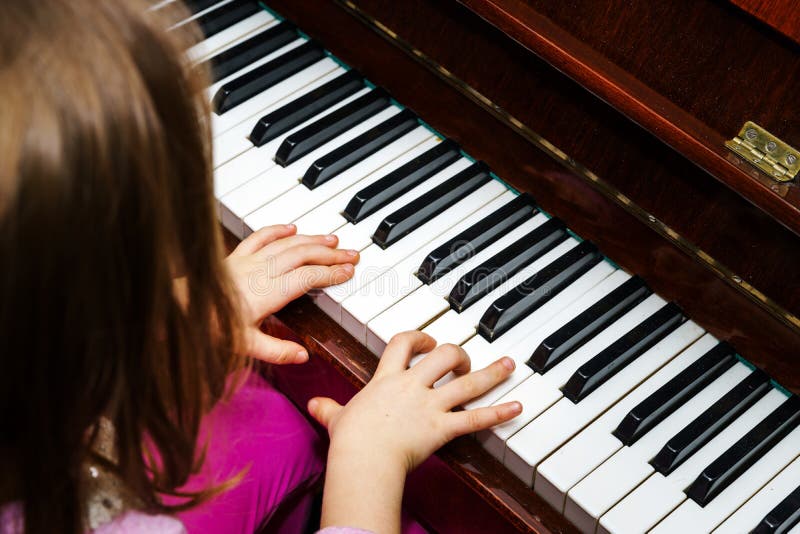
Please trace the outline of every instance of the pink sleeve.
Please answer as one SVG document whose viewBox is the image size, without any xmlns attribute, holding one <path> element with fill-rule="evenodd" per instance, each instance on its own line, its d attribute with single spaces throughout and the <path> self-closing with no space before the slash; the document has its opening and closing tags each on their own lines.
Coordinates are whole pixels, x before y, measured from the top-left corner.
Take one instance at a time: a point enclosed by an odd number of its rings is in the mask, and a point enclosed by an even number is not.
<svg viewBox="0 0 800 534">
<path fill-rule="evenodd" d="M 149 534 L 153 533 L 164 534 L 186 534 L 187 532 L 183 524 L 178 520 L 172 517 L 164 515 L 150 515 L 135 511 L 129 511 L 112 521 L 94 530 L 92 534 Z"/>
</svg>

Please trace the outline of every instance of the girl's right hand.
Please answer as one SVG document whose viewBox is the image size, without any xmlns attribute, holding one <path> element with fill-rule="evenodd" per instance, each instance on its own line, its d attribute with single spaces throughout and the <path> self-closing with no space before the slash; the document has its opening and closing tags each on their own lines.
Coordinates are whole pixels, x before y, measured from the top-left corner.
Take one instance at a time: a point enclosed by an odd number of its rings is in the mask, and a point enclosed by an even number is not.
<svg viewBox="0 0 800 534">
<path fill-rule="evenodd" d="M 272 363 L 304 363 L 308 358 L 308 352 L 300 345 L 288 340 L 277 339 L 262 332 L 259 327 L 264 319 L 311 289 L 321 288 L 345 282 L 354 275 L 354 266 L 359 260 L 358 251 L 337 249 L 338 239 L 332 235 L 296 235 L 296 227 L 292 225 L 277 225 L 260 229 L 243 240 L 226 260 L 226 265 L 239 296 L 245 327 L 245 338 L 247 351 L 250 356 Z"/>
<path fill-rule="evenodd" d="M 521 403 L 515 402 L 463 411 L 450 411 L 486 392 L 507 378 L 514 369 L 513 359 L 505 357 L 476 372 L 470 372 L 470 361 L 464 350 L 454 344 L 437 346 L 431 336 L 415 331 L 396 335 L 386 347 L 376 371 L 369 383 L 343 407 L 329 398 L 316 398 L 309 400 L 308 411 L 328 430 L 331 438 L 323 513 L 323 525 L 349 525 L 382 532 L 399 520 L 399 509 L 405 476 L 435 451 L 453 438 L 485 429 L 509 420 L 521 412 Z M 440 387 L 433 388 L 434 383 L 453 370 L 458 377 Z M 413 368 L 407 369 L 412 356 L 428 352 Z M 346 501 L 360 503 L 353 506 Z M 362 518 L 354 523 L 354 517 Z"/>
</svg>

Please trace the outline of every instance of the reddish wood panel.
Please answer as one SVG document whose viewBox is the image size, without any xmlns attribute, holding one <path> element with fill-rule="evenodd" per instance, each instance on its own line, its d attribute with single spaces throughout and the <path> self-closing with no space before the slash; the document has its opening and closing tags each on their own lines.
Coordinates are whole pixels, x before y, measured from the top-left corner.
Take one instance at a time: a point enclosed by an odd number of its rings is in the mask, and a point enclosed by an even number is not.
<svg viewBox="0 0 800 534">
<path fill-rule="evenodd" d="M 800 44 L 800 5 L 794 0 L 731 0 L 731 2 L 796 42 Z"/>
</svg>

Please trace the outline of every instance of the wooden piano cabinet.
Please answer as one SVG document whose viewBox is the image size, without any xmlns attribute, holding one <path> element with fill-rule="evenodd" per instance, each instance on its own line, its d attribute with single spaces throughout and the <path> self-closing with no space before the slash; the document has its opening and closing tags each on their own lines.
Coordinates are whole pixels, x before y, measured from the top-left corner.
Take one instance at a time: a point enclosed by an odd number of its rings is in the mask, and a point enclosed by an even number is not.
<svg viewBox="0 0 800 534">
<path fill-rule="evenodd" d="M 626 15 L 600 22 L 601 2 L 489 1 L 419 0 L 304 0 L 268 0 L 267 4 L 406 105 L 439 132 L 458 141 L 467 153 L 490 164 L 495 173 L 518 190 L 530 192 L 541 206 L 598 247 L 625 270 L 641 275 L 658 294 L 679 304 L 691 318 L 794 392 L 800 392 L 800 327 L 775 311 L 781 308 L 800 316 L 800 286 L 794 274 L 800 264 L 800 192 L 794 183 L 777 193 L 728 161 L 719 142 L 736 134 L 744 121 L 751 119 L 800 146 L 800 110 L 784 104 L 789 90 L 779 78 L 798 80 L 800 64 L 795 44 L 780 36 L 777 40 L 748 15 L 721 1 L 704 2 L 687 21 L 703 20 L 724 45 L 710 54 L 704 47 L 705 63 L 666 55 L 684 53 L 685 48 L 665 49 L 663 61 L 632 46 L 624 67 L 613 63 L 603 45 L 636 32 Z M 575 528 L 469 439 L 464 437 L 448 445 L 410 479 L 409 506 L 429 527 L 438 532 L 572 532 Z M 369 379 L 377 362 L 369 352 L 304 297 L 277 314 L 267 325 L 273 334 L 295 338 L 307 346 L 312 357 L 307 365 L 273 370 L 283 390 L 302 408 L 311 395 L 329 395 L 345 402 Z M 734 65 L 733 41 L 716 24 L 730 24 L 785 60 L 783 72 Z M 740 86 L 765 91 L 743 95 L 738 111 L 729 100 L 732 82 L 721 83 L 719 94 L 695 98 L 689 90 L 725 77 L 725 72 L 708 73 L 696 81 L 692 69 L 713 68 L 715 61 L 741 76 L 755 76 Z M 408 43 L 464 83 L 492 101 L 491 108 L 411 54 L 398 39 Z M 775 302 L 776 308 L 759 304 L 731 278 L 731 272 Z M 555 20 L 533 40 L 532 21 L 542 14 Z M 510 114 L 542 138 L 525 137 L 507 119 Z M 397 34 L 393 42 L 370 24 L 364 14 Z M 541 148 L 549 142 L 569 156 L 561 159 Z M 495 13 L 510 6 L 521 11 L 495 20 Z M 660 93 L 648 85 L 659 72 Z M 570 13 L 590 21 L 561 20 Z M 538 45 L 550 46 L 554 56 L 547 56 Z M 637 38 L 661 36 L 641 30 Z M 708 20 L 709 14 L 720 13 L 721 21 Z M 667 21 L 653 26 L 667 32 Z M 624 3 L 644 8 L 645 1 Z M 663 11 L 670 2 L 655 2 Z"/>
</svg>

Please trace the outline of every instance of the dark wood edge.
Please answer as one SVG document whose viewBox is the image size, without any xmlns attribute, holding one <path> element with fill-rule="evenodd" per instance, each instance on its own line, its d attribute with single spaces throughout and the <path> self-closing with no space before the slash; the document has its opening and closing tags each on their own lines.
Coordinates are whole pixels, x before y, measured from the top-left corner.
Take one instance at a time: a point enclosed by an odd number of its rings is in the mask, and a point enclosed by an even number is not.
<svg viewBox="0 0 800 534">
<path fill-rule="evenodd" d="M 721 182 L 773 217 L 796 234 L 800 235 L 800 206 L 793 205 L 771 190 L 767 183 L 752 179 L 746 166 L 736 166 L 729 158 L 730 153 L 724 146 L 725 139 L 721 135 L 573 37 L 520 0 L 458 0 L 463 4 L 490 23 L 564 73 L 673 148 Z M 734 136 L 739 132 L 729 132 L 729 138 Z"/>
</svg>

